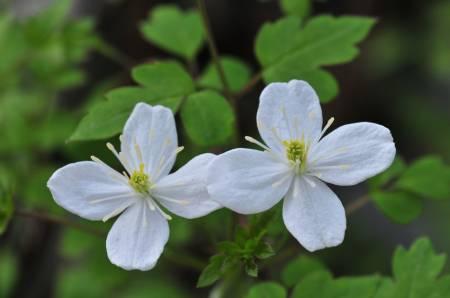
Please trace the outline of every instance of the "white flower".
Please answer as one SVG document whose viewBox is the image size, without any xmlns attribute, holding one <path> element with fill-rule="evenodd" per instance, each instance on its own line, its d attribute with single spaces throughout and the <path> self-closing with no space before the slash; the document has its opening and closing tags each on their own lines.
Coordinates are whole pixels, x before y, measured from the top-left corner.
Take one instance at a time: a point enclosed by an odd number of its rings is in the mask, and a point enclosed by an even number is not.
<svg viewBox="0 0 450 298">
<path fill-rule="evenodd" d="M 169 109 L 159 106 L 152 107 L 139 102 L 134 109 L 124 128 L 121 138 L 121 153 L 117 152 L 111 144 L 107 144 L 126 170 L 123 175 L 108 166 L 97 158 L 92 157 L 92 161 L 87 161 L 70 164 L 56 171 L 48 181 L 48 185 L 57 204 L 71 212 L 90 220 L 106 220 L 120 214 L 107 236 L 106 246 L 108 256 L 111 262 L 127 270 L 135 269 L 148 270 L 154 267 L 168 239 L 169 233 L 168 220 L 170 216 L 163 211 L 160 205 L 177 215 L 187 218 L 201 217 L 219 208 L 219 204 L 209 199 L 205 183 L 207 167 L 213 158 L 214 154 L 203 154 L 194 158 L 176 172 L 169 175 L 177 154 L 182 148 L 177 146 L 177 135 L 173 114 Z"/>
<path fill-rule="evenodd" d="M 257 125 L 261 136 L 267 146 L 249 137 L 245 139 L 261 146 L 265 151 L 246 149 L 235 149 L 218 156 L 209 166 L 207 184 L 211 197 L 222 205 L 242 214 L 251 214 L 264 211 L 272 207 L 284 197 L 283 218 L 288 230 L 305 248 L 311 251 L 338 245 L 343 241 L 346 227 L 345 211 L 339 199 L 323 181 L 337 185 L 354 185 L 385 170 L 393 161 L 395 154 L 395 146 L 389 130 L 377 124 L 364 122 L 345 125 L 322 138 L 325 132 L 332 123 L 333 117 L 322 130 L 322 113 L 317 95 L 307 82 L 294 80 L 287 83 L 272 83 L 263 90 L 257 114 Z"/>
</svg>

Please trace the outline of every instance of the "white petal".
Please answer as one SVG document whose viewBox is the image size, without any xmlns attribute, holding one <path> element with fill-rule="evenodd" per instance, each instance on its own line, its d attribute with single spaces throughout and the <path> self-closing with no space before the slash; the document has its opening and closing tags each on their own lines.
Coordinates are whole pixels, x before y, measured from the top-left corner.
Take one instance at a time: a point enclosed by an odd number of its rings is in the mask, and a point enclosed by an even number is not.
<svg viewBox="0 0 450 298">
<path fill-rule="evenodd" d="M 114 214 L 116 215 L 138 199 L 126 181 L 126 179 L 117 172 L 100 164 L 89 161 L 84 161 L 71 164 L 57 170 L 50 178 L 47 184 L 51 192 L 56 203 L 67 210 L 84 218 L 92 220 L 99 220 Z"/>
<path fill-rule="evenodd" d="M 215 156 L 214 154 L 201 154 L 194 158 L 176 172 L 162 178 L 152 190 L 152 195 L 165 207 L 173 213 L 186 218 L 194 218 L 203 216 L 222 207 L 216 202 L 211 200 L 206 188 L 206 179 L 208 167 Z"/>
<path fill-rule="evenodd" d="M 294 174 L 290 168 L 285 164 L 273 159 L 269 153 L 250 149 L 234 149 L 220 155 L 214 159 L 209 168 L 207 181 L 208 187 L 208 191 L 212 198 L 224 206 L 242 214 L 250 214 L 265 211 L 273 206 L 286 194 Z"/>
<path fill-rule="evenodd" d="M 137 269 L 140 270 L 148 270 L 154 267 L 164 248 L 169 236 L 169 228 L 167 220 L 156 210 L 150 210 L 146 205 L 144 199 L 141 200 L 129 208 L 116 220 L 109 233 L 107 238 L 106 245 L 108 257 L 112 263 L 124 269 L 129 270 Z"/>
<path fill-rule="evenodd" d="M 394 159 L 396 150 L 391 133 L 386 127 L 377 124 L 362 122 L 342 126 L 330 133 L 311 149 L 308 158 L 308 168 L 310 173 L 327 182 L 338 185 L 353 185 L 361 182 L 383 171 L 389 167 Z"/>
<path fill-rule="evenodd" d="M 300 177 L 295 180 L 284 201 L 283 210 L 283 217 L 286 227 L 295 238 L 309 251 L 313 251 L 329 247 L 333 247 L 338 245 L 343 242 L 346 226 L 345 210 L 337 196 L 322 182 L 318 179 L 313 177 L 308 177 L 305 179 L 310 179 L 309 184 L 304 178 Z"/>
<path fill-rule="evenodd" d="M 145 163 L 145 169 L 151 176 L 153 183 L 160 177 L 168 174 L 174 163 L 176 158 L 175 151 L 178 145 L 175 122 L 173 114 L 170 109 L 160 106 L 152 106 L 142 103 L 138 103 L 135 107 L 124 128 L 122 137 L 121 150 L 127 157 L 133 169 L 138 169 L 141 162 Z"/>
<path fill-rule="evenodd" d="M 285 152 L 281 141 L 295 139 L 300 139 L 303 137 L 307 140 L 314 142 L 320 134 L 322 127 L 322 113 L 318 97 L 310 85 L 303 81 L 293 80 L 288 83 L 270 83 L 262 92 L 260 98 L 260 102 L 257 114 L 257 123 L 260 134 L 262 138 L 269 147 L 281 153 Z"/>
</svg>

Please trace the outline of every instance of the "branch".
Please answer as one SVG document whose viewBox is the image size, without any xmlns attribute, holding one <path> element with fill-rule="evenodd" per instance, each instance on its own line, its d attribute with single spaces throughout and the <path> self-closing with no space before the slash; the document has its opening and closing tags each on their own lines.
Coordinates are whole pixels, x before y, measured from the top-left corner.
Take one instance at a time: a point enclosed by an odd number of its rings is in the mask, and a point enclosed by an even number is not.
<svg viewBox="0 0 450 298">
<path fill-rule="evenodd" d="M 226 79 L 224 70 L 221 63 L 216 45 L 215 44 L 214 39 L 211 32 L 211 27 L 209 21 L 205 4 L 204 0 L 197 0 L 198 9 L 199 9 L 202 19 L 205 30 L 207 40 L 210 53 L 215 64 L 221 81 L 223 86 L 225 95 L 228 97 L 234 107 L 234 100 L 231 95 L 228 83 Z"/>
<path fill-rule="evenodd" d="M 360 197 L 347 205 L 345 208 L 347 216 L 352 214 L 360 209 L 366 205 L 370 202 L 370 198 L 367 194 L 365 195 Z"/>
<path fill-rule="evenodd" d="M 262 72 L 258 72 L 253 76 L 247 84 L 243 87 L 241 91 L 240 91 L 234 95 L 236 99 L 239 99 L 253 89 L 259 82 L 262 78 Z"/>
<path fill-rule="evenodd" d="M 22 217 L 35 219 L 41 221 L 62 225 L 72 228 L 77 229 L 81 231 L 86 232 L 99 237 L 104 237 L 105 233 L 102 231 L 97 229 L 91 228 L 73 221 L 69 220 L 49 214 L 36 212 L 31 210 L 16 210 L 15 215 Z"/>
</svg>

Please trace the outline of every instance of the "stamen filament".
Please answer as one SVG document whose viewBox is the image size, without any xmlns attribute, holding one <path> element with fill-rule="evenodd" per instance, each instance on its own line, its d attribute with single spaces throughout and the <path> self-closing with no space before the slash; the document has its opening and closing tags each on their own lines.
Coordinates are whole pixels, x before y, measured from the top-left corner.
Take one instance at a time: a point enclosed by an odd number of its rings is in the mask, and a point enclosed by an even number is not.
<svg viewBox="0 0 450 298">
<path fill-rule="evenodd" d="M 319 136 L 318 140 L 320 140 L 328 129 L 332 124 L 334 121 L 334 117 L 331 117 L 327 122 L 327 123 L 323 129 L 320 135 Z"/>
<path fill-rule="evenodd" d="M 249 142 L 255 144 L 259 146 L 265 150 L 270 152 L 271 150 L 270 148 L 257 140 L 249 136 L 245 136 L 244 138 Z"/>
<path fill-rule="evenodd" d="M 127 183 L 127 179 L 123 176 L 121 175 L 115 170 L 102 161 L 98 158 L 92 155 L 91 158 L 91 160 L 101 165 L 107 169 L 110 172 L 111 176 L 112 177 L 117 179 L 123 182 Z"/>
</svg>

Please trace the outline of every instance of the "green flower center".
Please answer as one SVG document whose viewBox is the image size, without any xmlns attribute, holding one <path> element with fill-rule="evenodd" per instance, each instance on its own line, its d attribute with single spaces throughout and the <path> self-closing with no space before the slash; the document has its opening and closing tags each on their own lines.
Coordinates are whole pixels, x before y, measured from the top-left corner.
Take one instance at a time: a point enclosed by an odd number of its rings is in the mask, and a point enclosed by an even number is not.
<svg viewBox="0 0 450 298">
<path fill-rule="evenodd" d="M 133 172 L 129 180 L 129 183 L 137 192 L 142 193 L 147 193 L 150 187 L 150 184 L 149 175 L 144 172 L 144 164 L 140 164 L 139 170 Z"/>
<path fill-rule="evenodd" d="M 287 159 L 293 162 L 294 163 L 300 163 L 300 167 L 303 169 L 305 165 L 308 148 L 304 142 L 299 140 L 285 140 L 287 141 L 283 141 L 283 146 L 284 144 Z"/>
</svg>

